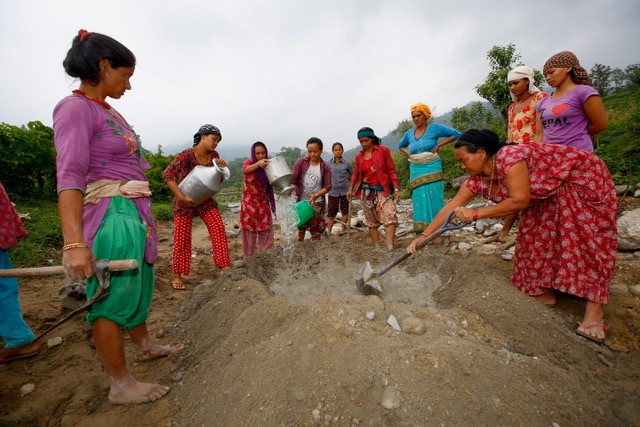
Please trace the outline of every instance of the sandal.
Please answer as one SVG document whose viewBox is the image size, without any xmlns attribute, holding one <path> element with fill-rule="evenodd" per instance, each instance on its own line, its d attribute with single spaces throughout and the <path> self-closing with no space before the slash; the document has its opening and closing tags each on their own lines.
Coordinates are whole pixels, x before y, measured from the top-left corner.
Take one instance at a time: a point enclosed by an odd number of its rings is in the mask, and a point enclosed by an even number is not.
<svg viewBox="0 0 640 427">
<path fill-rule="evenodd" d="M 182 281 L 183 280 L 178 279 L 174 279 L 171 281 L 171 285 L 174 290 L 186 290 L 186 287 Z"/>
<path fill-rule="evenodd" d="M 575 331 L 575 333 L 581 336 L 597 343 L 602 343 L 606 338 L 606 332 L 610 329 L 603 324 L 594 323 L 592 324 L 582 324 L 581 322 L 577 322 L 578 326 Z M 597 327 L 602 328 L 603 332 L 605 332 L 605 337 L 598 337 L 589 333 L 589 330 Z"/>
</svg>

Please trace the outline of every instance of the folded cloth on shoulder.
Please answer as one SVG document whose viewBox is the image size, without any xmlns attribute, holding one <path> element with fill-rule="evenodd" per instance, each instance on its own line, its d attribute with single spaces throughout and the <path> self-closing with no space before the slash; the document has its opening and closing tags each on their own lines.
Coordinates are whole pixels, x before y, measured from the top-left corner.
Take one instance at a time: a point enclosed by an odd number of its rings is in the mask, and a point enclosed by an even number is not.
<svg viewBox="0 0 640 427">
<path fill-rule="evenodd" d="M 127 181 L 125 180 L 98 180 L 88 184 L 85 191 L 84 204 L 95 203 L 102 198 L 109 197 L 122 196 L 126 198 L 131 198 L 150 197 L 151 193 L 148 181 L 134 180 Z"/>
<path fill-rule="evenodd" d="M 427 151 L 427 152 L 420 153 L 416 154 L 411 154 L 408 159 L 409 163 L 417 164 L 428 163 L 440 157 L 437 153 Z"/>
</svg>

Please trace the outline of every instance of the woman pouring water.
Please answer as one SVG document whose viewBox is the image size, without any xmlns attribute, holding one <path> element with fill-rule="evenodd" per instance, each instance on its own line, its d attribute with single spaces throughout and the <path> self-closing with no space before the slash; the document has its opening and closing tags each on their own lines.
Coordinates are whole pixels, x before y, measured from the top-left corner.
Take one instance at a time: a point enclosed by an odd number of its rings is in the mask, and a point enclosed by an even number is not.
<svg viewBox="0 0 640 427">
<path fill-rule="evenodd" d="M 180 182 L 198 165 L 213 166 L 214 158 L 218 167 L 226 167 L 226 162 L 221 158 L 215 149 L 221 140 L 220 130 L 215 126 L 205 123 L 194 136 L 193 147 L 187 149 L 178 154 L 167 168 L 163 171 L 163 180 L 174 194 L 173 211 L 174 215 L 173 262 L 172 287 L 177 290 L 187 289 L 182 280 L 182 275 L 188 275 L 190 269 L 192 237 L 192 226 L 193 218 L 197 216 L 205 223 L 212 243 L 213 261 L 215 265 L 223 270 L 228 269 L 231 265 L 225 228 L 216 200 L 212 197 L 199 204 L 192 199 L 183 194 L 179 187 Z"/>
</svg>

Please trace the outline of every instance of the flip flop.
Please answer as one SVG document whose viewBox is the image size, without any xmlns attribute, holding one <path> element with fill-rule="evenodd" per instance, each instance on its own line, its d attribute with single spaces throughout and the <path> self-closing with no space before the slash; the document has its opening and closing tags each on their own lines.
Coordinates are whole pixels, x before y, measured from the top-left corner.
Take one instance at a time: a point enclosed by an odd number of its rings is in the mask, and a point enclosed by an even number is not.
<svg viewBox="0 0 640 427">
<path fill-rule="evenodd" d="M 593 324 L 588 324 L 584 325 L 580 322 L 577 322 L 578 326 L 575 331 L 575 333 L 581 336 L 597 343 L 602 343 L 606 338 L 606 333 L 609 328 L 602 324 L 595 323 Z M 587 331 L 595 327 L 602 328 L 603 332 L 605 332 L 605 337 L 598 337 L 591 334 Z"/>
<path fill-rule="evenodd" d="M 172 288 L 175 290 L 186 290 L 186 287 L 182 281 L 176 280 L 172 280 L 171 283 Z"/>
<path fill-rule="evenodd" d="M 0 358 L 0 364 L 6 364 L 14 361 L 27 359 L 35 356 L 40 352 L 38 351 L 32 351 L 34 352 L 20 354 L 20 353 L 9 356 L 2 358 Z"/>
</svg>

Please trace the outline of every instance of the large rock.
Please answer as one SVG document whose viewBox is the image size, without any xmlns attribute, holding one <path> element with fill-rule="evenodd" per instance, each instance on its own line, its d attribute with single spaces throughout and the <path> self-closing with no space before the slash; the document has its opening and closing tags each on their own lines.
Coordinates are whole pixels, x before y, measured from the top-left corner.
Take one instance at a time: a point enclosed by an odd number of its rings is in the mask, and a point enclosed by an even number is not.
<svg viewBox="0 0 640 427">
<path fill-rule="evenodd" d="M 617 224 L 619 236 L 618 237 L 618 248 L 621 250 L 640 250 L 640 208 L 625 213 L 619 217 Z"/>
</svg>

